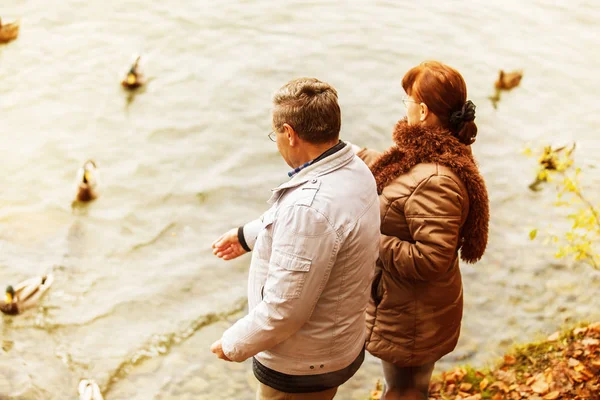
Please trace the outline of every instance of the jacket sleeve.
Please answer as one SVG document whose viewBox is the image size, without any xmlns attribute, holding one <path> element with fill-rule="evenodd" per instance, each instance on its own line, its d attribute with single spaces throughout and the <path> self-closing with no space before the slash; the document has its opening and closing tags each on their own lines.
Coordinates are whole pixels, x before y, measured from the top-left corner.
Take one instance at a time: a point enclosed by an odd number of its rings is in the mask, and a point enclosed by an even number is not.
<svg viewBox="0 0 600 400">
<path fill-rule="evenodd" d="M 374 163 L 382 154 L 380 152 L 366 148 L 362 148 L 357 154 L 357 155 L 367 166 L 371 167 Z"/>
<path fill-rule="evenodd" d="M 258 234 L 262 226 L 261 217 L 246 224 L 238 229 L 238 238 L 244 250 L 251 252 L 257 240 Z"/>
<path fill-rule="evenodd" d="M 385 269 L 406 279 L 423 280 L 432 280 L 448 270 L 456 256 L 456 251 L 459 243 L 462 214 L 463 195 L 459 186 L 452 178 L 445 176 L 432 176 L 419 184 L 415 190 L 405 202 L 404 213 L 413 241 L 404 241 L 394 236 L 381 235 L 380 250 L 380 259 Z"/>
<path fill-rule="evenodd" d="M 240 362 L 261 352 L 272 348 L 297 332 L 310 317 L 317 302 L 327 282 L 340 245 L 337 233 L 323 215 L 310 208 L 298 205 L 293 205 L 280 211 L 273 227 L 273 251 L 269 262 L 267 278 L 262 301 L 243 318 L 238 321 L 222 335 L 222 345 L 225 355 L 231 360 Z"/>
</svg>

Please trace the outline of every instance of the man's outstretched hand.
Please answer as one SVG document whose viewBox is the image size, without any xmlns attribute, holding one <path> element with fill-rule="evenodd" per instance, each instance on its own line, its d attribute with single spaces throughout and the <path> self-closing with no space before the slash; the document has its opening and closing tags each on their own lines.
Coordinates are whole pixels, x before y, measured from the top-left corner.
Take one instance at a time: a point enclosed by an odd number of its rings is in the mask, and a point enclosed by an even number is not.
<svg viewBox="0 0 600 400">
<path fill-rule="evenodd" d="M 232 229 L 224 234 L 215 241 L 212 245 L 213 250 L 213 254 L 220 258 L 224 260 L 231 260 L 236 258 L 246 253 L 247 251 L 243 249 L 239 241 L 238 236 L 238 229 Z"/>
<path fill-rule="evenodd" d="M 224 353 L 222 347 L 222 343 L 220 338 L 219 340 L 212 344 L 211 347 L 211 352 L 212 352 L 217 355 L 218 358 L 227 361 L 231 361 Z"/>
</svg>

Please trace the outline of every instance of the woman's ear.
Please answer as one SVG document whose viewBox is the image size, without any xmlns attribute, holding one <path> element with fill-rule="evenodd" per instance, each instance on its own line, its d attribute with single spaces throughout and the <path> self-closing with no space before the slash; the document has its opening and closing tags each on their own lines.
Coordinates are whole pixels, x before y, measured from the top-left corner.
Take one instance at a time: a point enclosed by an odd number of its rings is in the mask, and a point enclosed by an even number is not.
<svg viewBox="0 0 600 400">
<path fill-rule="evenodd" d="M 419 116 L 420 122 L 421 122 L 425 121 L 427 118 L 429 114 L 429 110 L 426 104 L 425 103 L 421 103 L 419 104 L 420 110 L 420 118 Z"/>
</svg>

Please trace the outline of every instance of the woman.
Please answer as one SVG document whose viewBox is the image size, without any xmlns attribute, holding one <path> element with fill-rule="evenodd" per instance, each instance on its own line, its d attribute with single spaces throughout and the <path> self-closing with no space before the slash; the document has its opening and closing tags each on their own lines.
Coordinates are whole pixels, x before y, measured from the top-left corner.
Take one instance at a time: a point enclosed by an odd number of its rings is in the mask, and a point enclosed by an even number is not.
<svg viewBox="0 0 600 400">
<path fill-rule="evenodd" d="M 401 83 L 408 96 L 403 101 L 407 109 L 407 118 L 398 122 L 393 133 L 395 145 L 382 154 L 366 149 L 358 150 L 357 155 L 369 165 L 377 182 L 381 209 L 381 231 L 380 254 L 372 290 L 372 300 L 367 311 L 367 350 L 382 361 L 386 387 L 383 399 L 427 397 L 430 378 L 436 361 L 454 349 L 459 337 L 463 306 L 462 285 L 458 258 L 473 264 L 484 255 L 488 236 L 489 209 L 487 191 L 470 149 L 476 137 L 475 105 L 467 99 L 466 85 L 461 75 L 455 69 L 438 62 L 425 62 L 407 72 Z"/>
</svg>

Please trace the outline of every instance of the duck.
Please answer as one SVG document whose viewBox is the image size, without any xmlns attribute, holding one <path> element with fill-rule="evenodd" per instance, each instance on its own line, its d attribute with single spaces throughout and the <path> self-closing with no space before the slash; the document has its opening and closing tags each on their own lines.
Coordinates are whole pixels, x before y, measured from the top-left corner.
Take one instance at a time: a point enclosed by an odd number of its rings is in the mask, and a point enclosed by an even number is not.
<svg viewBox="0 0 600 400">
<path fill-rule="evenodd" d="M 494 95 L 488 97 L 491 101 L 494 109 L 497 109 L 498 104 L 500 101 L 502 91 L 507 91 L 512 89 L 518 86 L 523 76 L 522 70 L 519 70 L 507 73 L 500 69 L 498 79 L 495 83 L 495 91 Z"/>
<path fill-rule="evenodd" d="M 125 89 L 130 90 L 134 90 L 142 86 L 147 82 L 142 72 L 139 64 L 140 62 L 141 56 L 138 56 L 135 61 L 132 65 L 127 73 L 126 77 L 122 80 L 121 84 Z"/>
<path fill-rule="evenodd" d="M 93 380 L 86 379 L 82 379 L 79 384 L 78 388 L 79 396 L 79 400 L 104 400 L 99 388 L 98 384 Z"/>
<path fill-rule="evenodd" d="M 0 18 L 0 43 L 7 43 L 17 38 L 19 34 L 20 26 L 20 20 L 13 21 L 15 22 L 7 23 L 3 24 Z"/>
<path fill-rule="evenodd" d="M 500 70 L 498 79 L 495 83 L 495 88 L 499 90 L 510 90 L 518 86 L 523 76 L 522 70 L 515 71 L 506 73 L 504 70 Z"/>
<path fill-rule="evenodd" d="M 77 202 L 89 202 L 96 199 L 98 196 L 97 188 L 98 184 L 97 173 L 97 167 L 94 160 L 87 160 L 78 171 L 78 190 L 76 198 Z"/>
<path fill-rule="evenodd" d="M 15 287 L 8 285 L 5 292 L 5 298 L 4 302 L 0 302 L 0 311 L 8 315 L 16 315 L 20 314 L 26 310 L 36 306 L 52 284 L 54 279 L 52 274 L 46 274 L 26 280 L 20 283 Z"/>
</svg>

